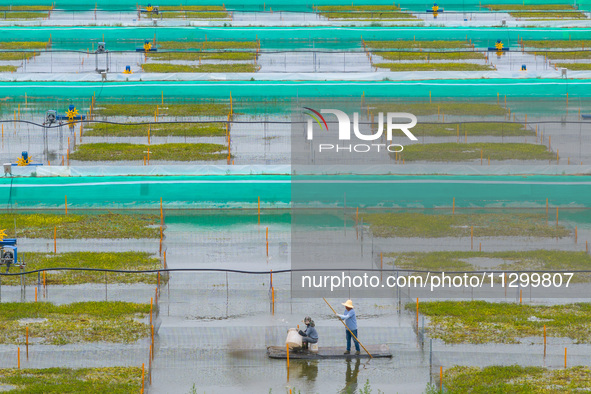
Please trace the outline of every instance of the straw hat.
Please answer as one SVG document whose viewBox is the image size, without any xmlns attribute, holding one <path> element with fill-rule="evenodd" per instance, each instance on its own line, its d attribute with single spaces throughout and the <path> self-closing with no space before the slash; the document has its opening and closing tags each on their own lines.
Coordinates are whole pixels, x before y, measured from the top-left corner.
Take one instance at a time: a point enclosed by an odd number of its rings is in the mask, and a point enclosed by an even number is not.
<svg viewBox="0 0 591 394">
<path fill-rule="evenodd" d="M 348 300 L 344 303 L 341 304 L 344 306 L 350 308 L 354 308 L 352 301 L 353 300 Z"/>
</svg>

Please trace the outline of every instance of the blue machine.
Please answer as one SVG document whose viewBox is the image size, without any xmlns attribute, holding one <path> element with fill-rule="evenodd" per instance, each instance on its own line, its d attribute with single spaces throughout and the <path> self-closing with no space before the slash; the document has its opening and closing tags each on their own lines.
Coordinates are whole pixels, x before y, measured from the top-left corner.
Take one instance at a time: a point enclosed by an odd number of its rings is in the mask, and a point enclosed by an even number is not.
<svg viewBox="0 0 591 394">
<path fill-rule="evenodd" d="M 6 266 L 6 272 L 8 272 L 11 265 L 18 265 L 17 254 L 17 238 L 8 238 L 0 241 L 0 266 Z M 24 263 L 21 265 L 24 266 Z"/>
</svg>

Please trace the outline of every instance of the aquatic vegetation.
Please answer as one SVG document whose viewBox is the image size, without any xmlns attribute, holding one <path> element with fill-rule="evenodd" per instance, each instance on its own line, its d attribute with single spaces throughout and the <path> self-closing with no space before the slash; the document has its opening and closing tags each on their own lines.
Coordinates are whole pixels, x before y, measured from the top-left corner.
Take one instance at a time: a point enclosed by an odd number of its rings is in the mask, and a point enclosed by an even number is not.
<svg viewBox="0 0 591 394">
<path fill-rule="evenodd" d="M 541 394 L 554 392 L 567 393 L 573 393 L 587 392 L 591 387 L 591 369 L 586 366 L 577 366 L 564 369 L 552 369 L 534 366 L 521 366 L 517 365 L 503 366 L 494 365 L 482 368 L 466 366 L 455 366 L 444 369 L 443 380 L 446 393 L 504 393 Z"/>
<path fill-rule="evenodd" d="M 535 134 L 533 130 L 528 130 L 524 125 L 515 123 L 507 123 L 483 122 L 481 123 L 450 123 L 432 124 L 420 123 L 412 128 L 412 133 L 416 136 L 457 136 L 458 134 L 462 141 L 465 137 L 476 136 L 525 136 Z"/>
<path fill-rule="evenodd" d="M 500 105 L 484 103 L 462 102 L 414 103 L 398 103 L 400 102 L 386 103 L 381 102 L 379 103 L 372 103 L 371 107 L 374 113 L 381 112 L 392 112 L 392 108 L 395 107 L 397 112 L 408 112 L 417 116 L 424 115 L 432 115 L 441 113 L 447 115 L 462 115 L 485 116 L 505 116 L 508 111 Z"/>
<path fill-rule="evenodd" d="M 429 301 L 420 303 L 420 312 L 429 318 L 427 330 L 430 337 L 440 339 L 448 344 L 467 343 L 519 343 L 526 337 L 542 337 L 545 324 L 548 337 L 570 338 L 576 343 L 591 343 L 591 327 L 588 323 L 591 316 L 591 303 L 579 303 L 548 306 L 536 305 L 522 305 L 515 303 L 498 303 L 482 301 Z M 416 304 L 408 303 L 405 308 L 412 311 L 416 309 Z"/>
<path fill-rule="evenodd" d="M 243 49 L 247 48 L 252 49 L 256 49 L 259 44 L 255 41 L 159 41 L 157 45 L 160 48 L 166 49 L 193 50 L 218 49 Z"/>
<path fill-rule="evenodd" d="M 483 269 L 469 260 L 479 258 L 496 260 L 500 263 L 494 267 L 498 270 L 515 271 L 523 270 L 558 271 L 587 270 L 591 265 L 591 256 L 585 252 L 562 251 L 552 250 L 533 250 L 529 251 L 509 251 L 495 252 L 461 251 L 424 252 L 384 253 L 384 257 L 396 260 L 387 264 L 394 264 L 397 268 L 413 270 L 452 271 L 473 271 Z M 588 282 L 591 278 L 588 274 L 576 274 L 570 282 Z"/>
<path fill-rule="evenodd" d="M 393 72 L 408 71 L 481 71 L 494 70 L 493 66 L 484 64 L 464 63 L 373 63 L 373 66 L 379 68 L 386 68 Z"/>
<path fill-rule="evenodd" d="M 87 252 L 47 253 L 25 252 L 26 271 L 55 268 L 86 268 L 128 270 L 151 270 L 163 268 L 160 259 L 147 252 Z M 69 285 L 85 283 L 148 283 L 153 284 L 157 283 L 157 273 L 148 274 L 134 273 L 125 274 L 121 273 L 107 273 L 99 271 L 47 271 L 45 275 L 45 282 L 49 285 L 53 284 L 60 285 Z M 2 285 L 20 285 L 20 276 L 1 276 Z M 37 273 L 25 275 L 27 285 L 36 285 L 39 277 Z M 169 275 L 161 275 L 161 284 L 167 281 Z M 15 274 L 19 270 L 14 268 L 10 272 Z"/>
<path fill-rule="evenodd" d="M 521 41 L 526 48 L 537 48 L 541 49 L 558 48 L 574 48 L 589 49 L 591 46 L 591 40 L 529 40 L 525 41 Z"/>
<path fill-rule="evenodd" d="M 78 214 L 71 213 L 67 215 L 62 214 L 36 213 L 0 213 L 0 228 L 6 228 L 7 237 L 15 237 L 15 226 L 18 231 L 18 237 L 54 239 L 54 228 L 57 228 L 57 237 L 61 239 L 104 238 L 110 239 L 145 238 L 159 238 L 159 230 L 156 226 L 161 222 L 158 214 L 122 214 L 116 213 Z"/>
<path fill-rule="evenodd" d="M 227 147 L 221 144 L 201 143 L 171 143 L 151 145 L 124 143 L 93 143 L 79 145 L 76 151 L 70 154 L 70 160 L 91 161 L 142 161 L 147 155 L 148 148 L 150 160 L 185 161 L 207 161 L 222 160 L 227 158 Z"/>
<path fill-rule="evenodd" d="M 394 41 L 365 41 L 366 45 L 371 49 L 405 49 L 409 48 L 438 49 L 472 48 L 472 45 L 468 41 L 446 40 L 404 40 L 398 40 Z"/>
<path fill-rule="evenodd" d="M 212 102 L 205 102 L 185 104 L 121 104 L 109 103 L 97 104 L 96 113 L 102 116 L 154 116 L 157 110 L 159 116 L 226 116 L 230 111 L 230 107 L 229 103 Z"/>
<path fill-rule="evenodd" d="M 373 54 L 381 57 L 387 60 L 401 61 L 416 60 L 455 60 L 478 59 L 483 60 L 487 58 L 483 53 L 470 51 L 462 52 L 421 52 L 415 51 L 411 52 L 401 51 L 395 51 L 391 52 L 373 52 Z"/>
<path fill-rule="evenodd" d="M 224 124 L 220 123 L 208 123 L 178 124 L 166 123 L 146 125 L 94 123 L 88 126 L 92 128 L 84 130 L 84 136 L 115 136 L 119 137 L 128 136 L 148 136 L 148 128 L 151 136 L 180 136 L 195 137 L 222 136 L 226 136 L 226 128 Z"/>
<path fill-rule="evenodd" d="M 142 372 L 140 367 L 118 367 L 84 368 L 76 369 L 55 367 L 43 369 L 0 369 L 0 386 L 15 386 L 13 390 L 8 389 L 7 393 L 24 392 L 36 394 L 49 393 L 86 393 L 115 394 L 126 394 L 132 392 L 140 392 L 142 384 Z"/>
<path fill-rule="evenodd" d="M 398 154 L 398 158 L 407 161 L 429 161 L 444 162 L 479 161 L 482 157 L 485 162 L 489 159 L 494 160 L 556 160 L 556 154 L 548 151 L 548 149 L 545 145 L 524 143 L 438 143 L 436 144 L 413 144 L 405 145 L 404 150 L 402 154 Z M 395 153 L 390 153 L 391 158 L 395 156 Z"/>
<path fill-rule="evenodd" d="M 174 73 L 179 72 L 250 72 L 252 73 L 258 71 L 259 66 L 251 63 L 234 63 L 212 64 L 190 65 L 185 65 L 161 63 L 147 63 L 142 66 L 143 70 L 147 72 Z"/>
<path fill-rule="evenodd" d="M 29 337 L 31 342 L 41 344 L 62 345 L 70 343 L 93 342 L 132 343 L 149 335 L 150 326 L 137 320 L 149 315 L 151 305 L 114 301 L 102 301 L 100 302 L 78 302 L 70 304 L 57 305 L 46 302 L 20 303 L 16 302 L 8 303 L 0 303 L 0 328 L 5 334 L 0 339 L 0 344 L 25 344 L 25 325 L 29 327 Z M 35 319 L 23 323 L 21 319 Z"/>
<path fill-rule="evenodd" d="M 244 61 L 254 61 L 257 53 L 251 52 L 208 52 L 193 52 L 161 52 L 149 53 L 147 54 L 148 58 L 155 60 L 166 60 L 170 61 L 175 60 L 189 61 L 210 60 Z"/>
<path fill-rule="evenodd" d="M 387 212 L 385 213 L 362 213 L 363 220 L 370 225 L 370 230 L 374 236 L 386 238 L 397 237 L 421 237 L 425 238 L 444 237 L 469 237 L 471 233 L 470 227 L 474 226 L 474 237 L 501 236 L 560 237 L 568 236 L 572 233 L 563 226 L 548 225 L 546 214 L 530 213 L 484 213 L 472 212 L 468 214 L 457 213 L 453 214 L 428 214 L 417 212 L 405 212 L 397 213 Z"/>
</svg>

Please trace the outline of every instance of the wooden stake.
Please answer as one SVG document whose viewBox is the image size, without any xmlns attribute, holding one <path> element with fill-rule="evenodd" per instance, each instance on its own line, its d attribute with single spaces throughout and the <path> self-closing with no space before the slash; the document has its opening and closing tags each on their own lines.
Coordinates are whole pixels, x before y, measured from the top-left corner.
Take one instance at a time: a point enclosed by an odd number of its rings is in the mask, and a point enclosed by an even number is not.
<svg viewBox="0 0 591 394">
<path fill-rule="evenodd" d="M 68 209 L 67 194 L 65 197 L 65 215 L 69 214 L 68 213 Z"/>
<path fill-rule="evenodd" d="M 17 347 L 17 366 L 20 371 L 20 347 Z"/>
<path fill-rule="evenodd" d="M 57 232 L 57 228 L 55 225 L 54 230 L 54 254 L 58 253 L 57 252 L 56 240 Z"/>
<path fill-rule="evenodd" d="M 471 226 L 471 250 L 473 250 L 473 226 Z"/>
<path fill-rule="evenodd" d="M 29 330 L 27 325 L 26 328 L 26 356 L 28 360 L 28 354 L 29 338 Z"/>
<path fill-rule="evenodd" d="M 546 355 L 546 325 L 544 324 L 543 332 L 544 348 L 544 358 Z"/>
<path fill-rule="evenodd" d="M 455 213 L 455 197 L 453 197 L 452 202 L 452 215 L 456 214 Z"/>
</svg>

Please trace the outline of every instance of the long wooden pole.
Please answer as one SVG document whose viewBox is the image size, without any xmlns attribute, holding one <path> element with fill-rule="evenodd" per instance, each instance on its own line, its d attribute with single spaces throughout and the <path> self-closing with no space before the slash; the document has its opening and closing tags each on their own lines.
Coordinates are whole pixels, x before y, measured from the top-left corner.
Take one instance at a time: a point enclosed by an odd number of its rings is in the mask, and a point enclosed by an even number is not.
<svg viewBox="0 0 591 394">
<path fill-rule="evenodd" d="M 339 318 L 339 319 L 341 322 L 353 337 L 361 346 L 372 359 L 373 357 L 371 354 L 365 347 L 358 339 L 355 335 L 347 326 L 343 320 Z M 338 316 L 338 315 L 334 309 L 328 302 L 324 297 L 323 299 L 328 306 L 330 307 L 334 314 Z"/>
</svg>

